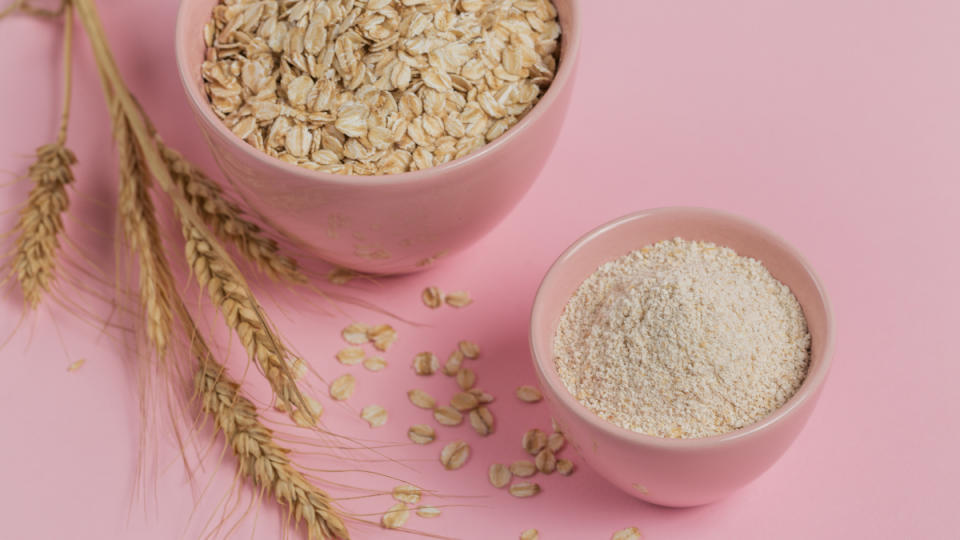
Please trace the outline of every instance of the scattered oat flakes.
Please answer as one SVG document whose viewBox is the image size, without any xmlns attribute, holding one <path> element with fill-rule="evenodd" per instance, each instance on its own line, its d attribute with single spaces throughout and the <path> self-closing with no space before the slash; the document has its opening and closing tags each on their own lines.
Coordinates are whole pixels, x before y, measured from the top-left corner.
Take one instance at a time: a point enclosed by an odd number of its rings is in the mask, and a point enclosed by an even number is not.
<svg viewBox="0 0 960 540">
<path fill-rule="evenodd" d="M 334 399 L 340 401 L 348 399 L 352 394 L 355 388 L 356 380 L 354 376 L 348 373 L 339 377 L 332 382 L 330 386 L 330 396 Z"/>
<path fill-rule="evenodd" d="M 562 433 L 554 432 L 547 437 L 547 448 L 556 453 L 560 451 L 565 445 L 565 438 Z"/>
<path fill-rule="evenodd" d="M 421 296 L 424 305 L 432 309 L 436 309 L 443 305 L 443 296 L 441 291 L 436 286 L 432 286 L 424 289 Z"/>
<path fill-rule="evenodd" d="M 531 455 L 535 455 L 545 448 L 547 443 L 547 437 L 545 433 L 539 429 L 535 428 L 525 432 L 522 438 L 522 447 Z"/>
<path fill-rule="evenodd" d="M 439 362 L 437 356 L 431 352 L 422 352 L 415 355 L 413 362 L 413 370 L 419 375 L 433 375 L 439 368 Z"/>
<path fill-rule="evenodd" d="M 398 501 L 410 504 L 415 504 L 419 502 L 422 494 L 422 491 L 418 488 L 409 484 L 404 484 L 395 487 L 392 492 L 392 497 Z"/>
<path fill-rule="evenodd" d="M 409 510 L 407 506 L 404 502 L 398 502 L 389 508 L 381 517 L 381 525 L 387 529 L 395 529 L 403 526 L 409 518 Z"/>
<path fill-rule="evenodd" d="M 476 383 L 476 376 L 475 372 L 468 368 L 461 368 L 461 370 L 457 373 L 456 378 L 457 383 L 460 388 L 465 391 L 469 391 Z"/>
<path fill-rule="evenodd" d="M 387 411 L 382 407 L 378 405 L 368 405 L 361 410 L 361 417 L 369 423 L 371 427 L 379 427 L 384 425 L 387 420 Z"/>
<path fill-rule="evenodd" d="M 345 341 L 353 345 L 360 345 L 371 341 L 368 334 L 370 330 L 369 326 L 361 323 L 353 323 L 342 330 L 342 336 Z"/>
<path fill-rule="evenodd" d="M 480 352 L 479 347 L 476 343 L 467 340 L 463 340 L 458 343 L 458 348 L 465 358 L 474 359 L 478 358 Z"/>
<path fill-rule="evenodd" d="M 529 477 L 535 475 L 537 471 L 536 464 L 528 460 L 517 460 L 509 466 L 509 469 L 512 474 L 519 477 Z"/>
<path fill-rule="evenodd" d="M 86 360 L 84 359 L 79 359 L 68 365 L 67 370 L 69 372 L 73 372 L 79 369 L 85 364 Z"/>
<path fill-rule="evenodd" d="M 537 529 L 527 529 L 520 534 L 519 540 L 539 540 L 539 533 Z"/>
<path fill-rule="evenodd" d="M 432 506 L 421 506 L 416 510 L 417 515 L 423 518 L 432 518 L 440 516 L 441 513 L 440 510 Z"/>
<path fill-rule="evenodd" d="M 546 448 L 537 454 L 535 461 L 536 467 L 538 471 L 544 474 L 552 474 L 556 469 L 557 460 L 553 452 L 548 448 Z"/>
<path fill-rule="evenodd" d="M 573 473 L 575 468 L 573 463 L 566 459 L 561 458 L 557 460 L 556 467 L 557 472 L 563 476 L 569 476 Z"/>
<path fill-rule="evenodd" d="M 521 498 L 530 497 L 540 493 L 541 489 L 538 483 L 524 481 L 512 484 L 509 488 L 509 493 L 515 497 Z"/>
<path fill-rule="evenodd" d="M 451 406 L 441 406 L 434 410 L 434 416 L 438 423 L 447 426 L 456 426 L 463 422 L 463 418 L 462 414 Z"/>
<path fill-rule="evenodd" d="M 363 359 L 363 366 L 370 371 L 377 372 L 381 371 L 387 366 L 387 362 L 383 358 L 379 356 L 373 356 Z"/>
<path fill-rule="evenodd" d="M 528 385 L 522 385 L 516 389 L 516 396 L 522 401 L 529 403 L 534 403 L 539 402 L 542 398 L 542 394 L 538 388 Z"/>
<path fill-rule="evenodd" d="M 471 411 L 479 405 L 477 398 L 472 394 L 465 392 L 461 392 L 454 395 L 451 399 L 451 406 L 461 412 Z"/>
<path fill-rule="evenodd" d="M 358 347 L 347 347 L 337 352 L 336 357 L 341 364 L 348 365 L 355 365 L 363 361 L 366 355 L 362 349 Z"/>
<path fill-rule="evenodd" d="M 457 292 L 448 293 L 445 297 L 445 302 L 452 307 L 459 308 L 464 307 L 472 303 L 472 300 L 468 292 L 462 291 L 455 291 Z"/>
<path fill-rule="evenodd" d="M 385 325 L 378 325 L 370 329 L 368 335 L 375 348 L 381 351 L 387 351 L 392 344 L 397 340 L 397 332 L 389 325 L 383 324 Z"/>
<path fill-rule="evenodd" d="M 632 527 L 615 532 L 611 538 L 611 540 L 641 540 L 642 536 L 638 528 L 636 527 Z"/>
<path fill-rule="evenodd" d="M 408 438 L 416 444 L 424 445 L 433 442 L 435 439 L 435 431 L 431 426 L 424 424 L 417 424 L 410 427 L 408 431 Z"/>
<path fill-rule="evenodd" d="M 488 471 L 488 477 L 491 484 L 492 485 L 497 488 L 502 488 L 507 486 L 512 478 L 512 474 L 508 468 L 502 464 L 496 463 L 491 465 Z"/>
<path fill-rule="evenodd" d="M 408 398 L 413 405 L 423 409 L 433 410 L 436 406 L 436 399 L 424 391 L 419 389 L 412 389 L 407 392 Z"/>
<path fill-rule="evenodd" d="M 494 417 L 488 408 L 482 406 L 471 411 L 469 415 L 470 424 L 477 433 L 482 436 L 486 436 L 493 432 L 495 427 L 494 422 Z"/>
<path fill-rule="evenodd" d="M 449 376 L 454 376 L 458 374 L 461 369 L 462 363 L 464 357 L 460 351 L 456 350 L 449 356 L 447 361 L 444 366 L 444 373 Z"/>
<path fill-rule="evenodd" d="M 441 462 L 447 470 L 453 470 L 458 469 L 463 466 L 469 457 L 470 453 L 470 447 L 466 442 L 458 440 L 447 445 L 442 449 L 440 457 Z"/>
</svg>

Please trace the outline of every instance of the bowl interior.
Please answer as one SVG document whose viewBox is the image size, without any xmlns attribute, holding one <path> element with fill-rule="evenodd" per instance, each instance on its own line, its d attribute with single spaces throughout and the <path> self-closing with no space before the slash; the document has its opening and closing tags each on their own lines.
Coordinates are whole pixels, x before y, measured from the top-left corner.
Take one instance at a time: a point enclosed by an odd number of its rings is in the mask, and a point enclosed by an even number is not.
<svg viewBox="0 0 960 540">
<path fill-rule="evenodd" d="M 833 340 L 832 317 L 826 295 L 816 275 L 799 253 L 774 233 L 745 219 L 720 211 L 697 208 L 663 208 L 629 215 L 595 229 L 580 239 L 558 258 L 545 277 L 534 303 L 531 324 L 531 345 L 536 366 L 552 392 L 565 407 L 573 409 L 577 416 L 606 430 L 620 431 L 622 436 L 646 443 L 658 441 L 664 444 L 689 444 L 694 441 L 707 441 L 738 437 L 776 421 L 809 395 L 821 384 L 829 368 Z M 553 353 L 553 338 L 561 315 L 568 300 L 582 282 L 602 264 L 649 244 L 674 237 L 711 242 L 732 248 L 739 254 L 760 260 L 775 278 L 788 286 L 801 304 L 811 335 L 811 360 L 807 376 L 797 393 L 782 407 L 757 423 L 726 434 L 699 439 L 663 439 L 630 431 L 602 420 L 580 404 L 568 391 L 556 371 Z"/>
</svg>

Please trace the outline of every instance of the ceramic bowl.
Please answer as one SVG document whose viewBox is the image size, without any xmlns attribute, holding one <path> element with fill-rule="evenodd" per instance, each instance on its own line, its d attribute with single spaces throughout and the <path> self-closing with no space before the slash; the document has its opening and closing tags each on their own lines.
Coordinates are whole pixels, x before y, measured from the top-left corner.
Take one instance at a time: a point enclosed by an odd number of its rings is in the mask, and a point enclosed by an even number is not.
<svg viewBox="0 0 960 540">
<path fill-rule="evenodd" d="M 498 224 L 529 190 L 555 145 L 570 101 L 581 35 L 580 0 L 554 0 L 562 30 L 561 52 L 556 78 L 538 104 L 505 134 L 469 156 L 424 171 L 369 177 L 334 175 L 315 172 L 272 158 L 245 143 L 224 126 L 212 111 L 202 87 L 201 67 L 204 57 L 203 29 L 217 0 L 182 0 L 179 9 L 175 40 L 178 69 L 190 105 L 220 168 L 237 192 L 262 219 L 302 247 L 325 260 L 356 270 L 375 273 L 403 273 L 425 268 L 444 257 L 469 246 Z"/>
<path fill-rule="evenodd" d="M 834 337 L 834 325 L 828 298 L 821 283 L 805 259 L 785 241 L 760 225 L 722 211 L 694 208 L 662 208 L 628 215 L 595 229 L 578 240 L 559 257 L 544 277 L 533 304 L 530 335 L 533 361 L 551 412 L 584 460 L 603 477 L 631 495 L 655 504 L 678 507 L 698 505 L 718 500 L 758 477 L 782 455 L 800 432 L 814 408 L 830 368 Z M 648 244 L 675 237 L 712 242 L 732 248 L 739 254 L 759 259 L 774 276 L 789 287 L 802 305 L 812 339 L 811 358 L 807 377 L 795 395 L 778 410 L 754 424 L 726 434 L 696 439 L 668 439 L 634 432 L 605 421 L 580 404 L 567 390 L 555 369 L 552 343 L 559 318 L 569 298 L 584 280 L 602 264 Z"/>
</svg>

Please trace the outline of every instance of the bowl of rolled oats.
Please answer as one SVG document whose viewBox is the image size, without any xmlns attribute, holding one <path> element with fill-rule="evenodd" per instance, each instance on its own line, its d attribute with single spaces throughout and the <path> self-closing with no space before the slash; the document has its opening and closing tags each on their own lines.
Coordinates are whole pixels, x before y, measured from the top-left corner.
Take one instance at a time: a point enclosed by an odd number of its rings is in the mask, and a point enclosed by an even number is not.
<svg viewBox="0 0 960 540">
<path fill-rule="evenodd" d="M 233 189 L 267 222 L 290 240 L 329 261 L 351 269 L 377 273 L 402 273 L 423 269 L 478 240 L 507 215 L 533 184 L 556 143 L 570 99 L 580 39 L 579 0 L 182 0 L 176 30 L 177 61 L 183 85 L 206 140 Z"/>
<path fill-rule="evenodd" d="M 678 507 L 700 505 L 721 499 L 760 476 L 779 459 L 800 433 L 814 409 L 831 366 L 835 331 L 828 297 L 817 275 L 796 249 L 768 229 L 740 217 L 713 209 L 676 207 L 643 211 L 619 218 L 588 233 L 566 250 L 546 273 L 533 304 L 530 331 L 532 356 L 543 394 L 562 432 L 594 470 L 630 495 L 655 504 Z"/>
</svg>

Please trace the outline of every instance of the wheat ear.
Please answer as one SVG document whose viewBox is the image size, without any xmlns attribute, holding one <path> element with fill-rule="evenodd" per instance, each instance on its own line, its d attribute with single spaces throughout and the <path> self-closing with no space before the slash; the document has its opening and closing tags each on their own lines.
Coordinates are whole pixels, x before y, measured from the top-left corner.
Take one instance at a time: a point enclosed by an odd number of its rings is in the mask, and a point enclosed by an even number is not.
<svg viewBox="0 0 960 540">
<path fill-rule="evenodd" d="M 279 400 L 292 406 L 291 415 L 301 411 L 297 416 L 305 414 L 312 419 L 313 415 L 298 388 L 290 364 L 291 356 L 276 333 L 240 274 L 233 265 L 214 249 L 207 234 L 188 220 L 181 218 L 187 262 L 200 286 L 206 290 L 211 300 L 221 313 L 227 324 L 237 334 L 249 357 L 257 362 Z"/>
<path fill-rule="evenodd" d="M 222 366 L 216 363 L 205 347 L 194 347 L 198 363 L 195 384 L 204 411 L 212 416 L 217 427 L 223 434 L 238 460 L 238 467 L 241 473 L 287 508 L 297 523 L 305 521 L 310 539 L 349 539 L 349 534 L 343 522 L 332 507 L 330 496 L 309 482 L 291 463 L 288 450 L 277 445 L 273 439 L 272 431 L 261 423 L 253 403 L 241 395 L 239 385 L 227 377 Z"/>
<path fill-rule="evenodd" d="M 158 140 L 157 146 L 170 172 L 172 179 L 184 197 L 218 237 L 233 245 L 262 272 L 274 279 L 302 285 L 308 281 L 294 259 L 281 253 L 277 241 L 267 235 L 258 225 L 247 218 L 243 209 L 236 203 L 228 198 L 220 186 L 187 160 L 178 152 Z"/>
<path fill-rule="evenodd" d="M 25 301 L 32 310 L 36 308 L 45 292 L 49 291 L 55 278 L 57 253 L 60 247 L 58 237 L 63 231 L 62 215 L 69 208 L 69 198 L 65 187 L 75 181 L 71 167 L 77 162 L 76 157 L 65 145 L 70 112 L 72 81 L 72 37 L 73 15 L 72 5 L 64 3 L 64 84 L 64 94 L 60 125 L 56 142 L 39 147 L 36 151 L 36 160 L 29 168 L 28 175 L 34 183 L 15 229 L 18 235 L 13 256 L 13 271 L 22 290 Z M 32 13 L 25 2 L 19 2 L 13 8 Z"/>
<path fill-rule="evenodd" d="M 118 196 L 118 207 L 125 236 L 131 251 L 138 255 L 140 299 L 146 321 L 147 337 L 157 351 L 159 357 L 163 356 L 168 344 L 171 330 L 171 288 L 159 285 L 167 280 L 160 273 L 167 271 L 161 259 L 163 246 L 152 200 L 149 193 L 150 180 L 145 169 L 140 151 L 130 132 L 129 124 L 116 104 L 112 112 L 114 120 L 114 135 L 117 145 L 120 176 L 120 188 Z"/>
</svg>

